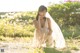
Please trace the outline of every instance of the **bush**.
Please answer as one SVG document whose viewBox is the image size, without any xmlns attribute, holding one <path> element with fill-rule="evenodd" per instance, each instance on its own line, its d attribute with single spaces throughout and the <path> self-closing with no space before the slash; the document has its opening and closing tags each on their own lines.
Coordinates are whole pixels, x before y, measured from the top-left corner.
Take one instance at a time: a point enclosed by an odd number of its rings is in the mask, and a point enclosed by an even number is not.
<svg viewBox="0 0 80 53">
<path fill-rule="evenodd" d="M 67 3 L 58 4 L 54 4 L 49 6 L 48 9 L 50 14 L 53 18 L 58 24 L 60 27 L 62 31 L 64 36 L 66 37 L 64 38 L 77 38 L 75 37 L 80 38 L 80 32 L 79 34 L 80 28 L 80 20 L 79 22 L 80 18 L 80 2 L 65 2 Z"/>
<path fill-rule="evenodd" d="M 49 12 L 54 19 L 55 19 L 57 23 L 61 26 L 61 25 L 63 26 L 67 25 L 66 26 L 70 25 L 74 25 L 73 26 L 77 24 L 79 24 L 80 26 L 80 20 L 79 22 L 80 18 L 80 2 L 65 2 L 67 3 L 58 4 L 54 4 L 50 6 L 49 7 Z"/>
<path fill-rule="evenodd" d="M 77 26 L 70 26 L 66 27 L 66 26 L 61 28 L 64 36 L 66 37 L 64 38 L 80 38 L 80 32 L 79 34 L 80 29 L 80 25 L 75 25 Z"/>
<path fill-rule="evenodd" d="M 13 16 L 13 18 L 8 17 L 11 15 L 9 15 L 2 19 L 0 19 L 0 36 L 11 37 L 32 37 L 33 35 L 34 29 L 35 29 L 33 25 L 32 24 L 34 17 L 29 16 L 32 15 L 33 16 L 31 12 L 31 14 L 28 12 L 29 13 L 23 12 L 19 13 L 15 13 Z M 4 14 L 4 16 L 5 16 L 5 15 Z"/>
</svg>

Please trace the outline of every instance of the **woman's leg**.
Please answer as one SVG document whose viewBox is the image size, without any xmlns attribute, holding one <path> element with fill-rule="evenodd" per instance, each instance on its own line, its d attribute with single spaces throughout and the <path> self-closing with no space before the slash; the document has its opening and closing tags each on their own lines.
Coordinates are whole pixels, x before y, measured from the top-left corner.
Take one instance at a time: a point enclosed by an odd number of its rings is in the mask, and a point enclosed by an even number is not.
<svg viewBox="0 0 80 53">
<path fill-rule="evenodd" d="M 49 36 L 47 36 L 47 38 L 46 43 L 48 47 L 54 47 L 54 40 L 53 40 L 51 35 Z"/>
</svg>

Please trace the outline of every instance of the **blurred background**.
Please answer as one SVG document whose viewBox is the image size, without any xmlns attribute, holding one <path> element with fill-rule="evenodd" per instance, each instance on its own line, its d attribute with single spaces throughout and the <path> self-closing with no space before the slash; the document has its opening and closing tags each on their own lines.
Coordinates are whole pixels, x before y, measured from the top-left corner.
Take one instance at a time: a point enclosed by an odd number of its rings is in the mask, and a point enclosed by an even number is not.
<svg viewBox="0 0 80 53">
<path fill-rule="evenodd" d="M 79 50 L 80 48 L 80 0 L 0 0 L 0 41 L 3 42 L 1 41 L 5 42 L 7 41 L 9 42 L 14 40 L 14 39 L 17 41 L 17 39 L 15 39 L 17 37 L 17 38 L 21 38 L 25 39 L 22 41 L 29 42 L 29 40 L 32 40 L 34 33 L 35 28 L 33 24 L 33 19 L 35 19 L 37 12 L 39 6 L 42 5 L 46 6 L 48 9 L 48 11 L 53 18 L 58 24 L 59 25 L 66 40 L 67 46 L 71 49 Z"/>
</svg>

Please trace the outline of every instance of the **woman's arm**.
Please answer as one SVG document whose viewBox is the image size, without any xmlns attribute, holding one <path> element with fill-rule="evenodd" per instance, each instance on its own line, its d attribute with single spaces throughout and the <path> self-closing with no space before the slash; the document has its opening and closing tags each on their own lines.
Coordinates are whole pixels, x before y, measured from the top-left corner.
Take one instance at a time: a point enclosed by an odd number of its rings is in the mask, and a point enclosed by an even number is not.
<svg viewBox="0 0 80 53">
<path fill-rule="evenodd" d="M 33 20 L 33 23 L 36 29 L 39 30 L 40 30 L 39 22 L 37 20 Z"/>
<path fill-rule="evenodd" d="M 48 35 L 51 35 L 52 31 L 51 26 L 51 22 L 49 18 L 47 18 L 48 22 L 48 28 L 49 30 Z"/>
</svg>

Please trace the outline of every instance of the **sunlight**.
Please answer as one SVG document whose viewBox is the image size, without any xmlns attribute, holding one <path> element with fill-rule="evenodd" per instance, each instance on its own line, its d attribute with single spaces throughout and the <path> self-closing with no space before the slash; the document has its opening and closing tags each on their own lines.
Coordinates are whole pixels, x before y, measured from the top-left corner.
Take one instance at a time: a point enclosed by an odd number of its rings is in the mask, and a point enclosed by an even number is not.
<svg viewBox="0 0 80 53">
<path fill-rule="evenodd" d="M 43 5 L 48 6 L 50 2 L 53 3 L 59 3 L 59 1 L 64 1 L 62 0 L 0 0 L 0 12 L 4 12 L 17 11 L 33 11 L 37 10 L 37 8 L 41 5 Z"/>
</svg>

